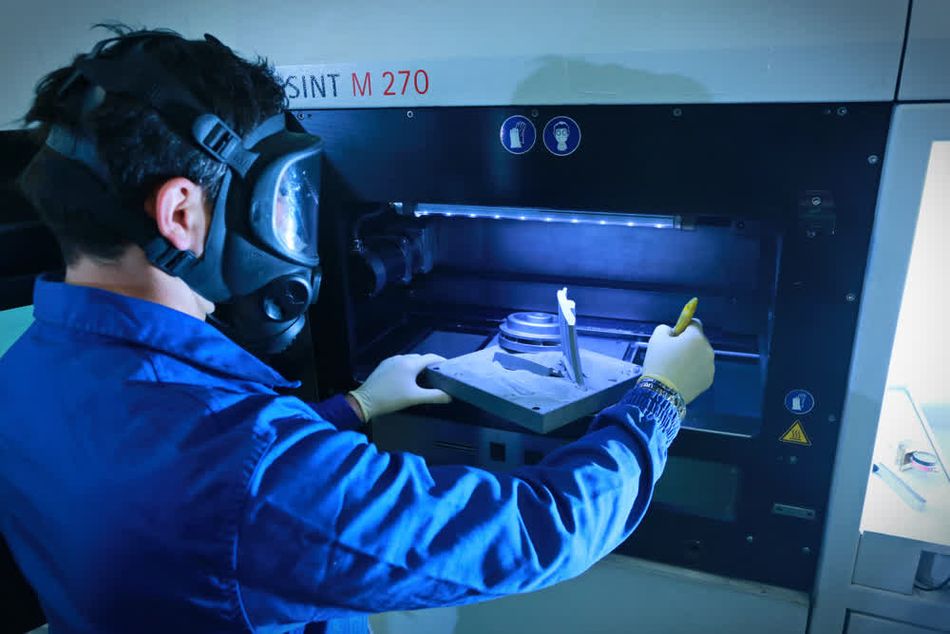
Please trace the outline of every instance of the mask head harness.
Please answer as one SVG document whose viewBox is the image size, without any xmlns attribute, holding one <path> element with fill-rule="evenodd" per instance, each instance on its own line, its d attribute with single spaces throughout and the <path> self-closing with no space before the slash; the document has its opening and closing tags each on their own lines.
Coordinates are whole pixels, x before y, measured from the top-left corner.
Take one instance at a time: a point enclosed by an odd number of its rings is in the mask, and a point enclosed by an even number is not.
<svg viewBox="0 0 950 634">
<path fill-rule="evenodd" d="M 91 52 L 75 64 L 75 73 L 61 87 L 58 97 L 78 109 L 77 126 L 52 125 L 45 144 L 21 177 L 21 183 L 34 200 L 59 204 L 79 198 L 97 221 L 142 248 L 150 262 L 165 273 L 180 278 L 203 297 L 217 304 L 214 323 L 256 353 L 274 353 L 286 348 L 305 325 L 307 307 L 316 300 L 322 275 L 317 250 L 317 232 L 322 144 L 318 137 L 304 133 L 295 120 L 284 112 L 267 119 L 242 137 L 214 114 L 145 48 L 155 38 L 179 36 L 149 31 L 100 41 Z M 102 103 L 107 94 L 124 94 L 152 108 L 181 138 L 227 168 L 215 201 L 203 255 L 177 249 L 159 232 L 155 223 L 142 210 L 128 209 L 118 197 L 106 163 L 100 157 L 95 138 L 88 128 L 88 114 Z M 136 40 L 120 55 L 100 56 L 107 44 L 119 40 Z M 205 36 L 209 42 L 223 47 L 213 36 Z"/>
</svg>

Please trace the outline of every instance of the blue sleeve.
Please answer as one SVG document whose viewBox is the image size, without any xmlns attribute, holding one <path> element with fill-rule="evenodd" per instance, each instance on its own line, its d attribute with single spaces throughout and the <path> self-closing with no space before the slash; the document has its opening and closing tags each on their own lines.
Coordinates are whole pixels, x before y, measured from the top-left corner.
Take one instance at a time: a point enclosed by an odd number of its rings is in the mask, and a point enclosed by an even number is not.
<svg viewBox="0 0 950 634">
<path fill-rule="evenodd" d="M 307 403 L 320 417 L 334 425 L 338 430 L 343 431 L 351 430 L 354 431 L 360 429 L 364 424 L 357 414 L 346 400 L 345 395 L 335 395 L 328 399 L 317 403 Z"/>
<path fill-rule="evenodd" d="M 503 475 L 464 466 L 428 466 L 422 457 L 410 454 L 381 452 L 359 434 L 336 431 L 322 421 L 278 420 L 279 434 L 258 464 L 250 483 L 250 496 L 238 546 L 238 581 L 247 616 L 256 627 L 330 619 L 364 613 L 455 605 L 540 589 L 581 573 L 620 544 L 642 520 L 666 460 L 668 443 L 676 433 L 662 427 L 664 421 L 680 424 L 674 408 L 664 400 L 652 398 L 646 389 L 635 388 L 619 403 L 599 413 L 586 436 L 551 453 L 542 462 Z"/>
</svg>

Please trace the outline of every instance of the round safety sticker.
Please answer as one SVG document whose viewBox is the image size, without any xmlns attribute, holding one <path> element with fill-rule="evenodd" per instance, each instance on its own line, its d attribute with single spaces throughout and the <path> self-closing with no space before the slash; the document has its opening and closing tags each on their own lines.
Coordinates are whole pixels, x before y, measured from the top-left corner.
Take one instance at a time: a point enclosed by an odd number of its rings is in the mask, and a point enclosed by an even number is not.
<svg viewBox="0 0 950 634">
<path fill-rule="evenodd" d="M 807 414 L 813 410 L 815 406 L 815 399 L 811 393 L 802 389 L 796 389 L 788 392 L 785 398 L 785 406 L 788 411 L 794 414 L 801 415 Z"/>
<path fill-rule="evenodd" d="M 572 154 L 579 147 L 581 140 L 581 131 L 579 126 L 572 118 L 565 116 L 559 116 L 551 119 L 546 125 L 543 131 L 543 138 L 544 144 L 548 151 L 557 156 L 566 156 Z"/>
<path fill-rule="evenodd" d="M 523 154 L 529 151 L 535 143 L 536 139 L 536 129 L 531 120 L 524 116 L 520 115 L 514 115 L 506 119 L 502 124 L 500 131 L 500 139 L 502 144 L 507 151 L 513 154 Z"/>
</svg>

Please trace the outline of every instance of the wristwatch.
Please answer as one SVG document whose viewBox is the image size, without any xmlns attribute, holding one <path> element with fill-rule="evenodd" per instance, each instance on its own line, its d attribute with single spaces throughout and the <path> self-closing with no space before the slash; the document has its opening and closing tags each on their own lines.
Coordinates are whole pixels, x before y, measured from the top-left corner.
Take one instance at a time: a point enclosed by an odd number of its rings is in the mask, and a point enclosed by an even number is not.
<svg viewBox="0 0 950 634">
<path fill-rule="evenodd" d="M 642 389 L 649 394 L 648 400 L 655 400 L 657 405 L 673 405 L 674 416 L 657 415 L 656 420 L 667 438 L 669 444 L 674 439 L 678 432 L 687 410 L 685 401 L 681 394 L 664 383 L 652 377 L 644 377 L 639 380 L 637 387 Z M 669 411 L 668 407 L 663 410 Z"/>
<path fill-rule="evenodd" d="M 676 409 L 681 421 L 685 416 L 687 410 L 685 400 L 679 392 L 657 379 L 650 377 L 643 377 L 638 381 L 637 386 L 651 390 L 657 393 L 670 402 Z"/>
</svg>

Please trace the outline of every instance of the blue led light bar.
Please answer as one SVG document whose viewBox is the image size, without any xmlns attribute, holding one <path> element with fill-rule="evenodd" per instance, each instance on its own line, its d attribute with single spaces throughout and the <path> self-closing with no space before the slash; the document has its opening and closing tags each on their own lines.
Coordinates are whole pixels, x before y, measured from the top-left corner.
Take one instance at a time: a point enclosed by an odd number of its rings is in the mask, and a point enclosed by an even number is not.
<svg viewBox="0 0 950 634">
<path fill-rule="evenodd" d="M 575 211 L 532 208 L 517 208 L 478 206 L 435 204 L 418 204 L 413 211 L 415 217 L 435 216 L 480 219 L 513 220 L 543 222 L 668 229 L 681 229 L 681 218 L 677 216 L 630 213 Z"/>
</svg>

